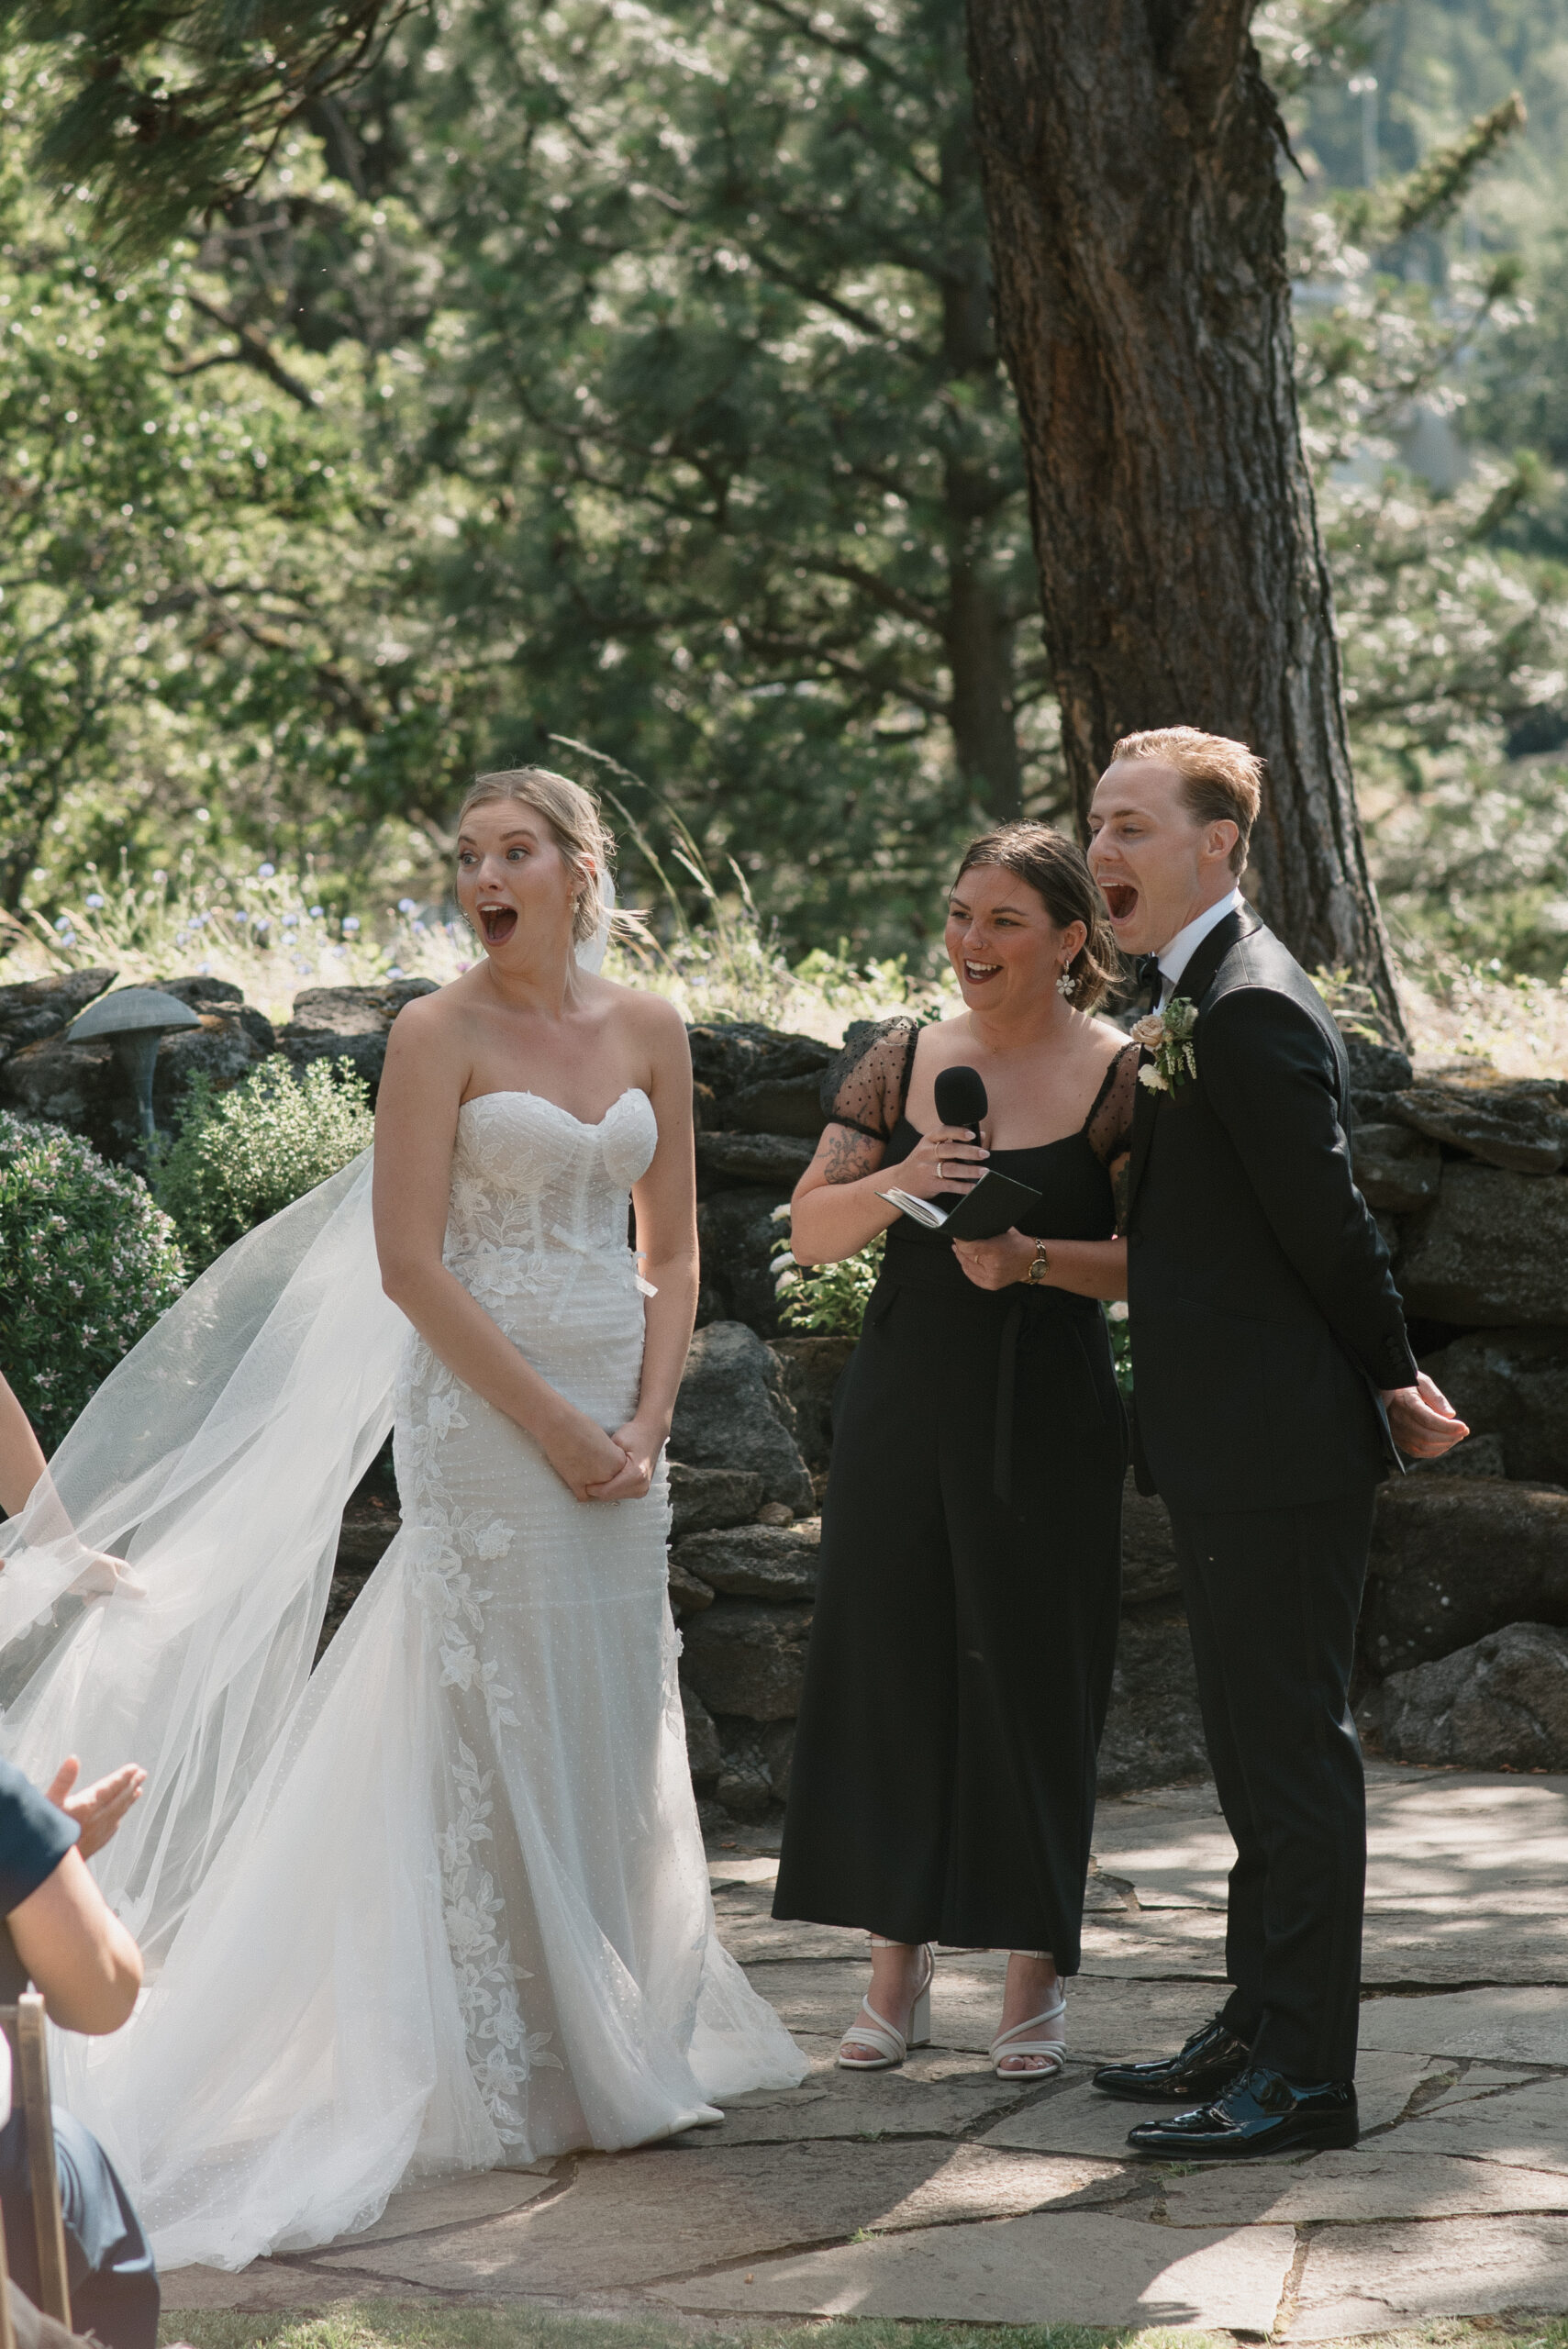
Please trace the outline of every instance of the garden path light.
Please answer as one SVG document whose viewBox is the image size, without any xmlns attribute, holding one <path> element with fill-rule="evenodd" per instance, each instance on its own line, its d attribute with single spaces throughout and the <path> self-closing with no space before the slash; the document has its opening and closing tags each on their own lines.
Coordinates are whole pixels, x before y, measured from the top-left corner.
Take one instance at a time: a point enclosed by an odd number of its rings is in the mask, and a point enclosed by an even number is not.
<svg viewBox="0 0 1568 2349">
<path fill-rule="evenodd" d="M 142 1138 L 150 1139 L 156 1130 L 152 1100 L 153 1078 L 161 1037 L 168 1031 L 200 1027 L 199 1016 L 177 997 L 153 987 L 128 987 L 103 996 L 80 1015 L 68 1032 L 73 1042 L 102 1039 L 111 1041 L 135 1097 Z"/>
</svg>

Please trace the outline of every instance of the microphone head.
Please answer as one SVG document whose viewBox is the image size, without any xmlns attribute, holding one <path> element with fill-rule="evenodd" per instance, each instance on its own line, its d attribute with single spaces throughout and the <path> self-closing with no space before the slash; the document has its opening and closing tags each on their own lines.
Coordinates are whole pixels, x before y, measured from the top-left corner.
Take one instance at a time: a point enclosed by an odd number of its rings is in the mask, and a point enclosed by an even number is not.
<svg viewBox="0 0 1568 2349">
<path fill-rule="evenodd" d="M 963 1065 L 941 1069 L 937 1074 L 933 1089 L 938 1119 L 943 1127 L 978 1130 L 988 1111 L 988 1097 L 983 1079 L 974 1068 Z"/>
</svg>

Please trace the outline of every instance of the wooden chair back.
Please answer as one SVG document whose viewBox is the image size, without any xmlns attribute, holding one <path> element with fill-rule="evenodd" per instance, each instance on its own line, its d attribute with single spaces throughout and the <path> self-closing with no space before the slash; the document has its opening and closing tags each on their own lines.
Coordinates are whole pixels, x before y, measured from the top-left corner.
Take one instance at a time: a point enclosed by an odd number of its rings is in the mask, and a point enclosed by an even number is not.
<svg viewBox="0 0 1568 2349">
<path fill-rule="evenodd" d="M 44 1999 L 30 1988 L 20 1995 L 15 2006 L 0 2006 L 0 2031 L 6 2042 L 11 2092 L 9 2110 L 18 2085 L 28 2134 L 28 2157 L 39 2282 L 39 2303 L 46 2313 L 72 2331 L 65 2241 L 50 2086 Z M 0 2349 L 16 2349 L 7 2292 L 8 2268 L 0 2225 Z"/>
</svg>

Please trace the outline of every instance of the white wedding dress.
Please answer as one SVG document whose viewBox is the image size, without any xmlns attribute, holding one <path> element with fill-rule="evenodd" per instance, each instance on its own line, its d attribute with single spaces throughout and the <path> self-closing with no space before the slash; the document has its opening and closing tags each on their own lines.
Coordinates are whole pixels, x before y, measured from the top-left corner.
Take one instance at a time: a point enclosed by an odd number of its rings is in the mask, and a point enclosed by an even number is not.
<svg viewBox="0 0 1568 2349">
<path fill-rule="evenodd" d="M 268 2249 L 314 2245 L 372 2223 L 398 2183 L 420 2174 L 524 2163 L 573 2147 L 625 2148 L 719 2116 L 710 2099 L 804 2076 L 802 2054 L 718 1943 L 687 1765 L 665 1569 L 666 1478 L 641 1501 L 578 1505 L 531 1441 L 439 1362 L 381 1294 L 369 1218 L 369 1156 L 220 1259 L 106 1384 L 51 1465 L 60 1500 L 87 1542 L 128 1554 L 144 1594 L 73 1595 L 82 1551 L 50 1520 L 47 1494 L 0 1535 L 0 1688 L 5 1751 L 42 1781 L 73 1750 L 90 1777 L 128 1758 L 149 1765 L 148 1792 L 95 1868 L 150 1958 L 150 1985 L 126 2029 L 100 2042 L 54 2035 L 57 2094 L 108 2146 L 165 2264 L 241 2265 Z M 649 1098 L 631 1089 L 594 1126 L 527 1092 L 484 1095 L 460 1111 L 445 1261 L 539 1372 L 606 1429 L 630 1417 L 639 1393 L 644 1309 L 627 1236 L 629 1187 L 651 1163 L 658 1134 Z M 313 1677 L 307 1676 L 328 1587 L 338 1514 L 392 1419 L 404 1526 Z"/>
</svg>

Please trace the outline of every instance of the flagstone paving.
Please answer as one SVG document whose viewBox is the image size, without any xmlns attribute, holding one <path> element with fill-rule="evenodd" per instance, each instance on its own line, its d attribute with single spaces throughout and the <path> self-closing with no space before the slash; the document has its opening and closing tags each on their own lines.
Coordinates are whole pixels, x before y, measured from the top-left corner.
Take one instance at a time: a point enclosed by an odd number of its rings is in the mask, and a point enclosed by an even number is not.
<svg viewBox="0 0 1568 2349">
<path fill-rule="evenodd" d="M 169 2309 L 305 2310 L 351 2298 L 527 2303 L 706 2327 L 738 2319 L 854 2315 L 1007 2324 L 1167 2325 L 1318 2343 L 1447 2317 L 1568 2314 L 1568 1777 L 1454 1773 L 1374 1765 L 1369 1785 L 1372 1856 L 1359 2082 L 1363 2137 L 1356 2149 L 1199 2169 L 1148 2165 L 1127 2156 L 1125 2131 L 1139 2116 L 1091 2089 L 1094 2062 L 1173 2049 L 1223 1998 L 1223 1902 L 1231 1847 L 1209 1787 L 1175 1788 L 1101 1805 L 1082 1973 L 1069 1992 L 1072 2062 L 1060 2083 L 996 2080 L 984 2056 L 999 2009 L 1003 1958 L 988 1953 L 943 1953 L 933 2003 L 934 2043 L 896 2073 L 852 2078 L 833 2068 L 833 2052 L 867 1978 L 861 1936 L 772 1922 L 773 1864 L 764 1830 L 720 1838 L 709 1858 L 721 1931 L 812 2059 L 803 2086 L 736 2099 L 722 2126 L 623 2155 L 584 2155 L 411 2189 L 395 2198 L 376 2227 L 319 2251 L 259 2262 L 238 2276 L 190 2268 L 164 2277 Z"/>
</svg>

